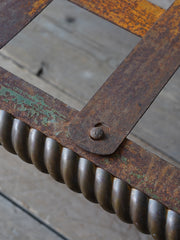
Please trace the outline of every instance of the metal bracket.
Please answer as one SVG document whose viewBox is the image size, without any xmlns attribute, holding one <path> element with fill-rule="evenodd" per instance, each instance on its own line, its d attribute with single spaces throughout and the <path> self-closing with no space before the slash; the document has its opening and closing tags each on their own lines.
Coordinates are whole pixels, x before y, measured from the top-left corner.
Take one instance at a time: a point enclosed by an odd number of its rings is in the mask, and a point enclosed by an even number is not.
<svg viewBox="0 0 180 240">
<path fill-rule="evenodd" d="M 130 54 L 110 77 L 83 109 L 72 121 L 69 130 L 72 138 L 75 143 L 86 151 L 102 155 L 108 155 L 114 153 L 118 147 L 129 133 L 151 104 L 179 66 L 180 64 L 180 1 L 175 1 L 175 2 L 154 25 Z"/>
</svg>

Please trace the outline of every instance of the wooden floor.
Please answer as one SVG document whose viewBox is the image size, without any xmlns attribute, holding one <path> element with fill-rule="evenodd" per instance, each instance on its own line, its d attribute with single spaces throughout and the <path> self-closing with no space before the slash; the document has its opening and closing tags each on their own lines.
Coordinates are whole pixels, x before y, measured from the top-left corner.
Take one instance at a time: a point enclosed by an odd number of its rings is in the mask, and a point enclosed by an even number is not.
<svg viewBox="0 0 180 240">
<path fill-rule="evenodd" d="M 64 0 L 55 0 L 52 4 L 10 43 L 0 52 L 0 62 L 1 66 L 63 101 L 80 110 L 90 98 L 112 72 L 141 39 L 87 12 Z M 1 148 L 0 155 L 0 240 L 47 239 L 92 240 L 126 240 L 150 240 L 152 237 L 141 234 L 131 225 L 124 224 L 115 216 L 104 212 L 100 207 L 89 202 L 80 195 L 73 193 L 65 186 L 54 181 L 50 177 L 39 172 L 33 167 L 22 162 L 15 156 L 9 154 Z M 179 69 L 135 128 L 129 138 L 162 156 L 167 155 L 166 159 L 177 165 L 180 160 L 180 130 L 180 72 Z M 172 1 L 165 0 L 160 2 L 164 7 L 168 7 Z"/>
</svg>

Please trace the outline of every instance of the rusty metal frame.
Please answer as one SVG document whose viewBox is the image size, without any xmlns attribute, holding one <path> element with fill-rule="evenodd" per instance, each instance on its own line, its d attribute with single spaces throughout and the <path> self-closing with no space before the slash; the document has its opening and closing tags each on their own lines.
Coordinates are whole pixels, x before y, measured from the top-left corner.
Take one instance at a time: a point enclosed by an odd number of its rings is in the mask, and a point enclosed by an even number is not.
<svg viewBox="0 0 180 240">
<path fill-rule="evenodd" d="M 180 183 L 180 169 L 163 160 L 157 156 L 145 150 L 133 142 L 127 139 L 123 142 L 114 154 L 107 156 L 102 156 L 90 153 L 77 146 L 72 140 L 69 133 L 69 125 L 71 120 L 77 115 L 78 111 L 74 110 L 63 103 L 27 83 L 1 68 L 0 71 L 0 108 L 7 111 L 20 120 L 39 130 L 47 136 L 56 140 L 64 146 L 69 148 L 74 151 L 80 156 L 86 158 L 115 176 L 125 181 L 134 187 L 145 193 L 150 197 L 157 200 L 169 208 L 180 214 L 180 191 L 179 187 Z M 163 14 L 164 10 L 152 4 L 145 0 L 132 1 L 132 4 L 127 4 L 130 2 L 126 0 L 121 1 L 122 5 L 118 5 L 116 11 L 112 9 L 116 1 L 106 1 L 71 0 L 73 2 L 126 29 L 142 37 L 158 19 Z M 38 14 L 42 10 L 52 1 L 50 0 L 34 0 L 26 1 L 27 4 L 24 4 L 24 0 L 8 0 L 9 4 L 14 3 L 18 10 L 16 16 L 7 11 L 6 1 L 3 0 L 4 6 L 0 11 L 1 19 L 2 23 L 0 27 L 1 34 L 0 41 L 0 49 L 9 41 Z M 180 6 L 180 1 L 176 0 L 175 3 Z M 127 15 L 126 21 L 121 20 Z M 129 9 L 133 9 L 132 13 Z"/>
<path fill-rule="evenodd" d="M 104 155 L 108 155 L 114 153 L 133 128 L 138 121 L 143 115 L 165 85 L 180 65 L 180 25 L 180 6 L 175 2 L 153 26 L 125 59 L 90 100 L 86 105 L 72 121 L 70 128 L 70 133 L 73 140 L 82 148 L 93 153 Z"/>
</svg>

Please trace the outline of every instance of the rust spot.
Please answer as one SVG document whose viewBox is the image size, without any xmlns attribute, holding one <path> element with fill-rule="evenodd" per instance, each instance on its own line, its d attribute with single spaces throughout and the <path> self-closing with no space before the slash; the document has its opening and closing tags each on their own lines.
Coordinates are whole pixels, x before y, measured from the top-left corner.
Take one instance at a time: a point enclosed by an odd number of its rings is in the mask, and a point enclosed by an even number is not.
<svg viewBox="0 0 180 240">
<path fill-rule="evenodd" d="M 43 9 L 48 5 L 46 4 L 50 1 L 46 0 L 39 0 L 33 3 L 31 11 L 30 10 L 28 14 L 30 17 L 34 16 L 34 14 L 38 11 L 42 10 Z"/>
</svg>

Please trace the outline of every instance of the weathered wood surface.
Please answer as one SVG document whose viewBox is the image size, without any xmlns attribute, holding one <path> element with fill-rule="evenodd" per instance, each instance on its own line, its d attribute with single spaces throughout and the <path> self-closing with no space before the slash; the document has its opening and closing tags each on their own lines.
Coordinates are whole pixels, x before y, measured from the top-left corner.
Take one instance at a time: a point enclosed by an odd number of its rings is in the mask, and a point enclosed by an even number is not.
<svg viewBox="0 0 180 240">
<path fill-rule="evenodd" d="M 40 223 L 24 212 L 23 211 L 5 198 L 0 195 L 0 239 L 3 240 L 35 240 L 43 240 L 47 239 L 52 240 L 63 240 L 63 238 L 62 238 L 51 231 L 45 226 L 44 226 Z"/>
<path fill-rule="evenodd" d="M 0 53 L 0 65 L 15 74 L 46 91 L 70 105 L 80 110 L 111 73 L 128 54 L 137 43 L 139 38 L 63 0 L 55 0 L 52 4 L 5 48 Z M 116 216 L 106 213 L 98 206 L 90 203 L 81 196 L 72 192 L 62 185 L 51 180 L 50 177 L 40 173 L 32 166 L 28 165 L 12 155 L 0 149 L 0 190 L 23 205 L 26 209 L 45 221 L 61 233 L 70 239 L 89 240 L 103 239 L 124 240 L 153 239 L 149 236 L 146 236 L 137 232 L 134 226 L 128 225 L 121 222 Z M 158 98 L 142 119 L 133 132 L 133 134 L 143 141 L 139 141 L 136 137 L 131 136 L 141 144 L 146 142 L 158 149 L 177 161 L 180 159 L 179 143 L 180 137 L 180 80 L 180 71 L 178 71 L 162 92 Z M 161 1 L 153 0 L 154 3 L 161 3 L 161 6 L 167 8 L 172 1 L 165 0 Z M 0 223 L 0 230 L 3 223 L 2 217 Z M 44 233 L 39 233 L 40 240 Z"/>
</svg>

